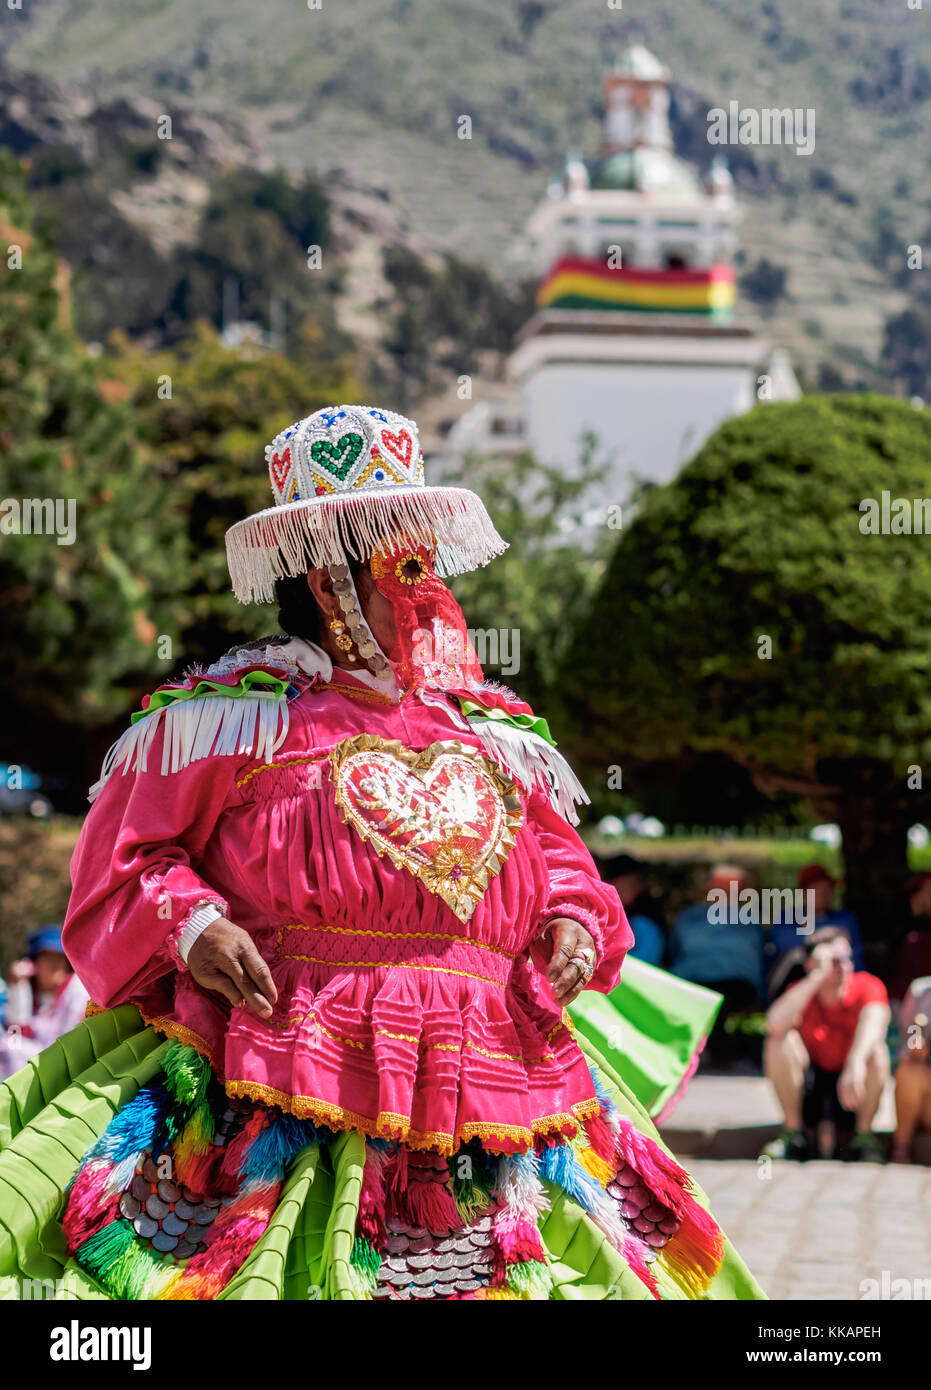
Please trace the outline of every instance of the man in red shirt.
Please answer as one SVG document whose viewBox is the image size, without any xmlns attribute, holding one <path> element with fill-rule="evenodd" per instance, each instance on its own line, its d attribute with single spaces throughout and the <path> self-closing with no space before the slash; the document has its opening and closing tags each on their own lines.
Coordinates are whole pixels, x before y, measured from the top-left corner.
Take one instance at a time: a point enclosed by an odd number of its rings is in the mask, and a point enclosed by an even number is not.
<svg viewBox="0 0 931 1390">
<path fill-rule="evenodd" d="M 784 1112 L 783 1133 L 762 1151 L 769 1157 L 801 1160 L 817 1156 L 816 1133 L 819 1122 L 829 1117 L 835 1124 L 835 1158 L 884 1163 L 885 1151 L 871 1127 L 891 1068 L 885 1038 L 891 1016 L 886 989 L 879 978 L 866 972 L 854 972 L 850 942 L 845 933 L 833 926 L 814 931 L 806 943 L 805 978 L 792 985 L 768 1010 L 764 1065 Z"/>
</svg>

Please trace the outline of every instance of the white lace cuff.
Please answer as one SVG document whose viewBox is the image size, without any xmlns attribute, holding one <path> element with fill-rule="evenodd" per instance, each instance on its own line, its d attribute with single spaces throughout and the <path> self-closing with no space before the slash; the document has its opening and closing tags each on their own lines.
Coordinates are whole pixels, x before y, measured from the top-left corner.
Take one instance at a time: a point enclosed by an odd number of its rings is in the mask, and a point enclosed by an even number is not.
<svg viewBox="0 0 931 1390">
<path fill-rule="evenodd" d="M 191 911 L 185 924 L 178 934 L 176 941 L 176 952 L 186 964 L 190 950 L 203 931 L 215 920 L 223 915 L 215 902 L 206 901 L 199 904 Z"/>
</svg>

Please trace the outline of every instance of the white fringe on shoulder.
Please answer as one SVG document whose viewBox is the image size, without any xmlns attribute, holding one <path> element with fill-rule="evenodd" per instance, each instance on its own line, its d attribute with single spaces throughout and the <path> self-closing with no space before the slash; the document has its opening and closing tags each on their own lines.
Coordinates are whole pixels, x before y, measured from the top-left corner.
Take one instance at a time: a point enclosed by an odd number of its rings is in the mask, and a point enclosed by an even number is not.
<svg viewBox="0 0 931 1390">
<path fill-rule="evenodd" d="M 563 755 L 533 731 L 521 729 L 503 721 L 492 719 L 470 719 L 469 724 L 498 766 L 529 790 L 536 785 L 546 792 L 554 809 L 574 826 L 580 821 L 574 803 L 590 804 L 590 799 L 581 783 Z"/>
<path fill-rule="evenodd" d="M 130 726 L 111 747 L 105 757 L 98 781 L 89 789 L 88 800 L 93 802 L 114 772 L 121 767 L 124 776 L 130 772 L 147 771 L 148 755 L 159 728 L 165 727 L 160 774 L 169 775 L 210 756 L 250 755 L 269 762 L 288 734 L 289 716 L 287 698 L 270 692 L 255 692 L 236 698 L 213 694 L 180 701 L 153 711 Z"/>
</svg>

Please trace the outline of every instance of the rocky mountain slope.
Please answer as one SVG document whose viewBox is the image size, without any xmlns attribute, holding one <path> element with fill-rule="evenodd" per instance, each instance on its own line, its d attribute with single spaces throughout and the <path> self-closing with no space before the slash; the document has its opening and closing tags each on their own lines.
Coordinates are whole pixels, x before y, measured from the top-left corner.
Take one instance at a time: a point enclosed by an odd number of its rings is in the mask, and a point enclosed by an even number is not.
<svg viewBox="0 0 931 1390">
<path fill-rule="evenodd" d="M 617 10 L 591 0 L 376 0 L 314 0 L 315 8 L 289 0 L 170 0 L 155 8 L 141 0 L 35 0 L 20 11 L 2 11 L 0 42 L 6 61 L 23 73 L 53 73 L 117 117 L 126 98 L 149 121 L 157 112 L 186 113 L 177 125 L 193 150 L 187 165 L 176 157 L 154 194 L 173 214 L 164 218 L 130 187 L 116 200 L 130 225 L 150 224 L 165 251 L 196 213 L 198 139 L 214 132 L 216 163 L 244 158 L 312 169 L 339 201 L 341 188 L 377 238 L 397 236 L 427 248 L 450 248 L 516 281 L 526 273 L 517 233 L 570 143 L 590 151 L 597 141 L 602 67 L 632 37 L 646 42 L 674 70 L 674 128 L 679 152 L 708 163 L 707 110 L 728 105 L 814 108 L 817 148 L 807 159 L 787 148 L 743 146 L 729 151 L 745 214 L 742 234 L 746 267 L 764 259 L 787 270 L 787 295 L 773 306 L 771 332 L 810 370 L 825 362 L 853 379 L 874 380 L 884 317 L 904 301 L 892 277 L 931 224 L 923 145 L 931 101 L 931 29 L 926 12 L 892 0 L 768 0 L 750 7 L 741 0 L 629 0 Z M 100 127 L 80 103 L 61 115 L 60 133 L 79 144 L 81 126 Z M 371 241 L 349 278 L 364 296 L 375 273 Z M 457 139 L 459 116 L 472 119 L 473 139 Z"/>
</svg>

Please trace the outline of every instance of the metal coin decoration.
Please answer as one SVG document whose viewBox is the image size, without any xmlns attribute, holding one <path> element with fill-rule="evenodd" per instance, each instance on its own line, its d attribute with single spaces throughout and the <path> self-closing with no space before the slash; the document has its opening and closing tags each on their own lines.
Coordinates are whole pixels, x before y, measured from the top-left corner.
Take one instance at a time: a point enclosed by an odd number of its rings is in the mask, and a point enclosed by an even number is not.
<svg viewBox="0 0 931 1390">
<path fill-rule="evenodd" d="M 155 1156 L 147 1153 L 138 1164 L 132 1182 L 122 1195 L 119 1204 L 120 1214 L 132 1224 L 139 1238 L 161 1253 L 173 1255 L 176 1261 L 187 1259 L 201 1248 L 211 1225 L 222 1207 L 231 1205 L 235 1197 L 215 1197 L 196 1192 L 161 1175 L 171 1171 L 171 1154 L 162 1153 Z M 244 1125 L 252 1112 L 252 1102 L 231 1099 L 216 1125 L 213 1144 L 218 1149 L 224 1147 Z"/>
<path fill-rule="evenodd" d="M 645 1185 L 637 1171 L 628 1165 L 622 1165 L 607 1187 L 607 1192 L 617 1203 L 620 1215 L 627 1228 L 650 1248 L 653 1259 L 676 1233 L 681 1223 L 672 1211 L 662 1205 Z"/>
<path fill-rule="evenodd" d="M 454 1300 L 467 1293 L 474 1293 L 490 1283 L 493 1271 L 493 1217 L 498 1205 L 494 1202 L 462 1227 L 451 1233 L 439 1234 L 411 1225 L 393 1214 L 386 1217 L 387 1239 L 374 1294 L 375 1299 L 400 1300 L 417 1299 Z M 408 1183 L 446 1181 L 448 1176 L 446 1161 L 434 1155 L 409 1153 Z"/>
<path fill-rule="evenodd" d="M 332 564 L 327 567 L 346 623 L 362 659 L 379 679 L 389 680 L 393 676 L 387 658 L 377 648 L 358 608 L 348 565 L 344 564 Z"/>
<path fill-rule="evenodd" d="M 156 1194 L 152 1194 L 148 1198 L 145 1205 L 147 1214 L 155 1220 L 160 1223 L 162 1219 L 170 1213 L 171 1208 L 169 1204 L 162 1201 Z"/>
</svg>

